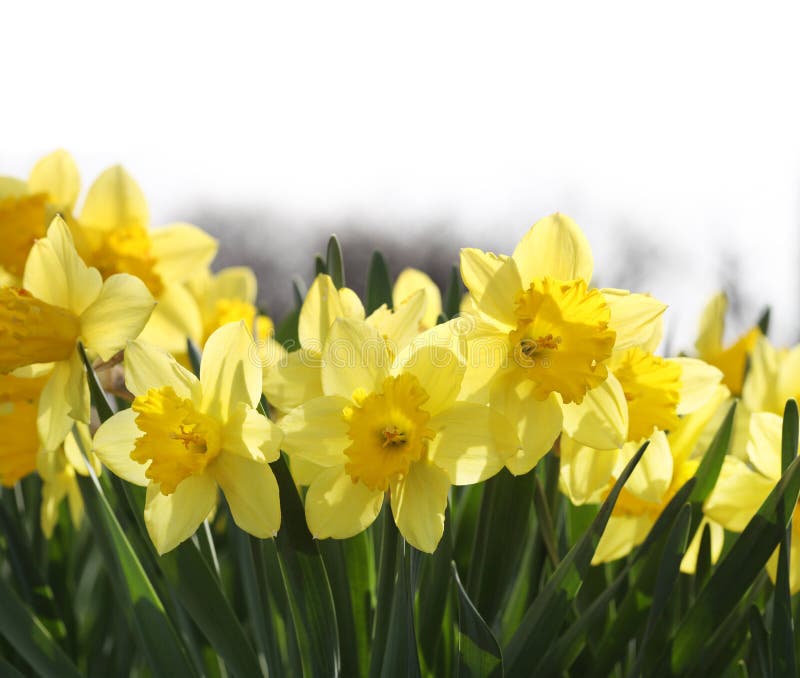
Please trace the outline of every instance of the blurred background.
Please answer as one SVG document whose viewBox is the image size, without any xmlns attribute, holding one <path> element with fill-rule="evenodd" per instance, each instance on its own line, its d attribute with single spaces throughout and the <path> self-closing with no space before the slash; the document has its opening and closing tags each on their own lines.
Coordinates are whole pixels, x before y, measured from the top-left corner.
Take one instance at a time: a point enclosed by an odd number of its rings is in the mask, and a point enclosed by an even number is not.
<svg viewBox="0 0 800 678">
<path fill-rule="evenodd" d="M 800 328 L 800 108 L 796 8 L 790 3 L 676 2 L 657 7 L 644 2 L 480 4 L 435 2 L 207 3 L 18 3 L 0 41 L 3 64 L 0 152 L 0 174 L 26 176 L 37 157 L 61 146 L 72 152 L 80 165 L 85 187 L 106 166 L 122 162 L 146 191 L 155 227 L 175 220 L 192 221 L 222 239 L 217 265 L 248 264 L 258 270 L 262 304 L 279 317 L 291 302 L 290 275 L 313 276 L 313 257 L 333 231 L 342 239 L 349 284 L 360 289 L 371 249 L 382 248 L 395 275 L 407 264 L 428 270 L 442 285 L 462 245 L 509 253 L 531 223 L 555 210 L 571 215 L 585 231 L 594 249 L 596 284 L 650 291 L 669 304 L 668 333 L 676 350 L 692 346 L 701 308 L 713 291 L 726 288 L 732 300 L 731 334 L 754 322 L 765 305 L 773 305 L 772 336 L 780 343 L 796 342 Z"/>
</svg>

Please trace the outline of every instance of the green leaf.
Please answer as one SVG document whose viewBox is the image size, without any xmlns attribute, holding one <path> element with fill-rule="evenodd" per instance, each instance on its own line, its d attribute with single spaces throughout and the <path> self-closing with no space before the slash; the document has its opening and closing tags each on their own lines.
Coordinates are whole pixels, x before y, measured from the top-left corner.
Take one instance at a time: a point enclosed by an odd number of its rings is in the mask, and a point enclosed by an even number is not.
<svg viewBox="0 0 800 678">
<path fill-rule="evenodd" d="M 682 621 L 671 645 L 665 650 L 671 652 L 671 660 L 661 662 L 662 671 L 672 671 L 672 675 L 682 675 L 701 652 L 705 641 L 730 613 L 758 575 L 781 540 L 787 527 L 787 523 L 778 507 L 782 501 L 791 506 L 796 504 L 800 488 L 800 458 L 796 458 L 725 556 L 721 559 L 711 577 Z"/>
<path fill-rule="evenodd" d="M 298 327 L 299 319 L 299 309 L 294 309 L 287 314 L 275 330 L 275 340 L 283 346 L 289 352 L 299 349 L 300 347 Z"/>
<path fill-rule="evenodd" d="M 304 282 L 302 278 L 296 275 L 292 279 L 292 288 L 294 304 L 296 309 L 299 310 L 302 306 L 307 290 Z"/>
<path fill-rule="evenodd" d="M 280 564 L 294 619 L 297 638 L 305 676 L 337 676 L 340 669 L 340 656 L 338 626 L 328 574 L 316 543 L 307 527 L 303 505 L 285 459 L 281 457 L 270 465 L 277 479 L 280 495 L 282 522 L 276 541 Z"/>
<path fill-rule="evenodd" d="M 728 452 L 730 444 L 736 406 L 736 400 L 729 408 L 721 426 L 718 430 L 703 457 L 695 474 L 697 481 L 691 498 L 691 502 L 700 503 L 704 502 L 716 484 L 724 459 Z"/>
<path fill-rule="evenodd" d="M 770 661 L 769 638 L 760 611 L 756 605 L 751 605 L 748 612 L 748 619 L 751 639 L 750 644 L 752 660 L 754 668 L 754 675 L 760 678 L 767 678 L 771 677 Z"/>
<path fill-rule="evenodd" d="M 457 593 L 458 629 L 458 662 L 456 675 L 480 678 L 487 676 L 503 676 L 503 661 L 500 647 L 490 628 L 478 612 L 463 587 L 454 562 L 450 566 Z"/>
<path fill-rule="evenodd" d="M 633 457 L 620 475 L 587 532 L 564 557 L 544 587 L 526 612 L 520 625 L 504 651 L 506 676 L 526 676 L 530 667 L 542 657 L 559 633 L 572 601 L 579 590 L 590 564 L 600 538 L 607 524 L 622 488 L 647 448 L 646 442 Z"/>
<path fill-rule="evenodd" d="M 782 429 L 782 469 L 785 471 L 797 456 L 798 448 L 798 409 L 797 402 L 793 399 L 789 399 L 785 405 Z"/>
<path fill-rule="evenodd" d="M 322 274 L 326 274 L 328 273 L 325 261 L 324 261 L 320 255 L 315 255 L 315 275 L 317 276 Z"/>
<path fill-rule="evenodd" d="M 91 402 L 97 411 L 100 421 L 104 422 L 113 415 L 113 411 L 103 390 L 81 343 L 78 343 L 78 349 L 86 371 L 90 392 Z"/>
<path fill-rule="evenodd" d="M 192 372 L 199 378 L 201 361 L 201 353 L 199 348 L 191 338 L 187 338 L 187 352 Z"/>
<path fill-rule="evenodd" d="M 326 269 L 337 289 L 340 289 L 345 286 L 345 275 L 341 245 L 336 235 L 334 233 L 330 238 L 327 246 Z"/>
<path fill-rule="evenodd" d="M 366 312 L 368 316 L 383 304 L 386 304 L 389 309 L 393 309 L 392 294 L 392 284 L 386 263 L 383 256 L 379 251 L 375 251 L 372 256 L 368 270 L 366 289 Z"/>
<path fill-rule="evenodd" d="M 376 607 L 373 628 L 369 672 L 369 676 L 379 676 L 384 659 L 391 618 L 391 612 L 397 574 L 398 545 L 400 538 L 389 506 L 384 502 L 381 512 L 381 536 L 376 595 Z"/>
<path fill-rule="evenodd" d="M 757 323 L 757 326 L 764 336 L 767 336 L 769 328 L 771 311 L 770 307 L 766 307 L 762 313 Z"/>
<path fill-rule="evenodd" d="M 81 674 L 49 633 L 43 622 L 21 601 L 12 588 L 0 576 L 0 633 L 40 676 L 56 678 L 79 678 Z M 4 667 L 0 663 L 0 668 L 5 676 Z"/>
<path fill-rule="evenodd" d="M 462 294 L 462 290 L 460 272 L 458 266 L 452 266 L 451 272 L 445 294 L 443 306 L 443 313 L 448 320 L 459 314 Z"/>
</svg>

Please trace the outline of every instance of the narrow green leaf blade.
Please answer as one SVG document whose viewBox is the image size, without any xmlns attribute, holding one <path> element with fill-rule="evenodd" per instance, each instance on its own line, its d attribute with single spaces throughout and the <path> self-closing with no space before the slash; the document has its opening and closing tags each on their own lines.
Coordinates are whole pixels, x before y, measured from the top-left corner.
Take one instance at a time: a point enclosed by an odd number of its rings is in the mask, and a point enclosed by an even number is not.
<svg viewBox="0 0 800 678">
<path fill-rule="evenodd" d="M 458 266 L 452 266 L 450 276 L 444 297 L 443 312 L 448 320 L 459 314 L 462 294 L 462 289 L 460 272 Z"/>
<path fill-rule="evenodd" d="M 336 235 L 332 234 L 328 242 L 326 258 L 326 269 L 337 289 L 340 289 L 345 286 L 345 275 L 341 245 Z"/>
<path fill-rule="evenodd" d="M 366 313 L 370 314 L 385 303 L 389 309 L 393 308 L 392 295 L 392 283 L 384 257 L 379 251 L 375 251 L 372 256 L 368 270 L 366 289 Z"/>
<path fill-rule="evenodd" d="M 472 678 L 481 678 L 485 676 L 503 676 L 503 662 L 501 649 L 492 631 L 476 609 L 463 587 L 456 568 L 455 563 L 451 563 L 451 570 L 457 593 L 458 629 L 458 662 L 456 675 Z"/>
<path fill-rule="evenodd" d="M 692 502 L 701 504 L 708 496 L 716 484 L 725 457 L 728 452 L 730 444 L 736 407 L 735 400 L 728 410 L 722 424 L 715 435 L 700 463 L 695 475 L 697 481 L 691 498 Z"/>
</svg>

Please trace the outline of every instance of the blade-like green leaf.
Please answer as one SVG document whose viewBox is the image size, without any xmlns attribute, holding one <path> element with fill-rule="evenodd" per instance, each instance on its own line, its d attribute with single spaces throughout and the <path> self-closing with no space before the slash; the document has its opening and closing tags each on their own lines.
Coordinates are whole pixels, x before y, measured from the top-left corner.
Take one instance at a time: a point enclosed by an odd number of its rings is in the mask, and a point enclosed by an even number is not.
<svg viewBox="0 0 800 678">
<path fill-rule="evenodd" d="M 730 406 L 722 423 L 702 459 L 695 475 L 697 480 L 691 501 L 697 503 L 703 503 L 716 484 L 725 456 L 729 449 L 736 407 L 736 401 Z"/>
<path fill-rule="evenodd" d="M 753 675 L 759 678 L 767 678 L 771 677 L 770 662 L 769 639 L 760 611 L 756 605 L 751 605 L 748 614 L 748 619 L 750 631 L 750 646 L 754 671 Z"/>
<path fill-rule="evenodd" d="M 281 570 L 286 586 L 294 619 L 300 653 L 304 666 L 304 674 L 311 676 L 337 676 L 340 671 L 340 656 L 338 626 L 328 574 L 316 543 L 308 529 L 305 518 L 304 507 L 285 460 L 281 457 L 270 465 L 279 485 L 282 520 L 282 524 L 276 540 Z"/>
<path fill-rule="evenodd" d="M 789 399 L 785 406 L 782 427 L 782 469 L 785 471 L 796 457 L 798 450 L 798 412 L 797 402 L 793 399 Z"/>
<path fill-rule="evenodd" d="M 328 273 L 325 261 L 323 259 L 320 255 L 315 255 L 315 275 L 326 274 Z"/>
<path fill-rule="evenodd" d="M 354 609 L 347 564 L 345 557 L 344 544 L 341 540 L 327 539 L 319 541 L 319 548 L 329 576 L 336 612 L 341 653 L 342 674 L 346 676 L 354 675 L 360 675 L 361 671 Z"/>
<path fill-rule="evenodd" d="M 393 308 L 392 295 L 392 284 L 386 263 L 383 256 L 379 251 L 375 251 L 372 256 L 369 267 L 367 276 L 366 293 L 366 311 L 369 315 L 383 304 L 386 304 L 389 309 Z"/>
<path fill-rule="evenodd" d="M 326 258 L 326 269 L 337 289 L 340 289 L 345 286 L 345 275 L 341 245 L 336 235 L 332 234 L 328 242 Z"/>
<path fill-rule="evenodd" d="M 78 678 L 81 674 L 55 641 L 42 622 L 19 598 L 11 587 L 0 576 L 0 633 L 40 676 L 56 678 Z"/>
<path fill-rule="evenodd" d="M 770 320 L 771 311 L 770 307 L 766 307 L 762 313 L 757 323 L 757 326 L 765 337 L 768 335 Z"/>
<path fill-rule="evenodd" d="M 275 340 L 283 346 L 289 352 L 299 349 L 300 347 L 298 328 L 299 316 L 299 309 L 294 309 L 287 314 L 275 330 Z"/>
<path fill-rule="evenodd" d="M 781 540 L 787 527 L 787 521 L 780 516 L 779 504 L 784 501 L 791 506 L 795 504 L 800 493 L 800 458 L 796 458 L 788 468 L 780 480 L 728 552 L 717 565 L 716 569 L 681 623 L 670 646 L 665 650 L 670 653 L 670 661 L 661 661 L 659 667 L 660 674 L 682 675 L 701 652 L 704 642 L 727 617 L 758 575 Z"/>
<path fill-rule="evenodd" d="M 385 502 L 379 519 L 381 523 L 381 536 L 376 595 L 376 607 L 372 635 L 369 675 L 374 677 L 380 675 L 385 653 L 391 619 L 391 612 L 397 576 L 398 546 L 400 540 L 390 507 Z"/>
<path fill-rule="evenodd" d="M 458 266 L 452 266 L 450 276 L 445 294 L 443 306 L 443 314 L 448 319 L 455 317 L 459 313 L 462 294 L 462 290 L 460 272 Z"/>
<path fill-rule="evenodd" d="M 506 676 L 526 676 L 531 668 L 545 653 L 555 637 L 559 634 L 563 621 L 588 569 L 600 538 L 607 524 L 622 488 L 647 448 L 646 442 L 633 457 L 620 475 L 587 532 L 564 557 L 523 618 L 522 622 L 504 651 Z"/>
<path fill-rule="evenodd" d="M 451 563 L 451 571 L 457 594 L 458 628 L 459 633 L 457 640 L 458 661 L 456 675 L 472 678 L 482 678 L 488 676 L 503 676 L 503 661 L 500 647 L 490 628 L 478 612 L 463 587 L 456 568 L 455 563 Z"/>
</svg>

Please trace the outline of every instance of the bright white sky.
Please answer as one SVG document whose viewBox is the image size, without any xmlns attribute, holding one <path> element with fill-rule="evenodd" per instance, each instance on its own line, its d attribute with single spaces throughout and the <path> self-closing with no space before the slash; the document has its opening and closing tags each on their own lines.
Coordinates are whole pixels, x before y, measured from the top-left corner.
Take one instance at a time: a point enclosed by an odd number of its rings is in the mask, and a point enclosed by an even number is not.
<svg viewBox="0 0 800 678">
<path fill-rule="evenodd" d="M 108 165 L 122 161 L 144 186 L 156 224 L 179 217 L 195 204 L 266 206 L 309 224 L 351 216 L 378 222 L 387 216 L 411 224 L 445 220 L 457 226 L 461 242 L 508 250 L 532 221 L 556 209 L 571 215 L 585 228 L 595 251 L 597 270 L 619 270 L 619 244 L 625 234 L 649 238 L 656 248 L 645 265 L 651 290 L 671 304 L 672 322 L 684 347 L 691 340 L 700 306 L 723 278 L 739 278 L 751 313 L 772 302 L 775 336 L 783 342 L 795 339 L 800 283 L 800 123 L 798 18 L 790 3 L 673 2 L 658 6 L 645 2 L 531 3 L 344 2 L 308 3 L 92 2 L 16 3 L 0 44 L 3 68 L 0 151 L 0 173 L 26 175 L 35 158 L 59 146 L 73 151 L 87 180 Z M 720 247 L 739 264 L 720 264 Z"/>
</svg>

